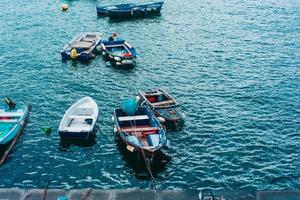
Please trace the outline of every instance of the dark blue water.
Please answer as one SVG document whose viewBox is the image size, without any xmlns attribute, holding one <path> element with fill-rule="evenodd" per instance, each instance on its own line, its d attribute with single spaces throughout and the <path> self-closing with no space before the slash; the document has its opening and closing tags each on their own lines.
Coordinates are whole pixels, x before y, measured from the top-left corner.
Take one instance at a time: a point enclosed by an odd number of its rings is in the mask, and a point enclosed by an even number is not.
<svg viewBox="0 0 300 200">
<path fill-rule="evenodd" d="M 101 1 L 66 1 L 69 5 L 69 10 L 65 13 L 60 11 L 61 0 L 28 1 L 2 0 L 0 4 L 1 9 L 0 20 L 0 84 L 1 98 L 8 95 L 19 103 L 31 103 L 33 108 L 30 120 L 23 135 L 5 165 L 0 168 L 0 187 L 40 188 L 45 186 L 49 179 L 51 188 L 149 188 L 152 184 L 145 169 L 121 151 L 112 130 L 111 116 L 113 109 L 119 106 L 121 100 L 135 95 L 137 90 L 161 87 L 169 91 L 181 104 L 186 117 L 185 128 L 181 131 L 168 133 L 172 146 L 153 169 L 159 189 L 198 189 L 204 187 L 220 189 L 295 189 L 300 187 L 300 81 L 300 2 L 296 0 L 264 1 L 210 0 L 196 1 L 166 0 L 161 17 L 116 23 L 104 18 L 97 18 L 95 7 Z M 127 39 L 139 51 L 138 64 L 135 69 L 128 71 L 107 67 L 99 56 L 89 64 L 72 63 L 61 63 L 60 51 L 64 44 L 80 32 L 86 31 L 101 31 L 107 36 L 113 31 L 118 32 L 119 36 Z M 60 145 L 60 138 L 56 132 L 63 113 L 72 103 L 86 95 L 93 97 L 100 107 L 96 144 L 85 147 L 73 145 L 68 147 Z M 43 130 L 46 126 L 53 129 L 52 134 L 48 137 Z M 103 4 L 122 3 L 116 0 L 104 0 Z"/>
</svg>

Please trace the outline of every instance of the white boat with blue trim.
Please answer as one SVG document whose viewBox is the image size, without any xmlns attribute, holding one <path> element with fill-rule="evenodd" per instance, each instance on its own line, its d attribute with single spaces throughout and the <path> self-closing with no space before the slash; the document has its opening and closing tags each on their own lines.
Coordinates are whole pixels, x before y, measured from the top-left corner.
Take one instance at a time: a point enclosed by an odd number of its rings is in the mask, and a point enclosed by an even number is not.
<svg viewBox="0 0 300 200">
<path fill-rule="evenodd" d="M 89 138 L 92 134 L 94 130 L 96 124 L 97 118 L 98 120 L 99 109 L 95 101 L 90 97 L 84 97 L 71 106 L 66 112 L 63 117 L 60 124 L 58 132 L 61 138 L 66 138 L 85 139 Z"/>
</svg>

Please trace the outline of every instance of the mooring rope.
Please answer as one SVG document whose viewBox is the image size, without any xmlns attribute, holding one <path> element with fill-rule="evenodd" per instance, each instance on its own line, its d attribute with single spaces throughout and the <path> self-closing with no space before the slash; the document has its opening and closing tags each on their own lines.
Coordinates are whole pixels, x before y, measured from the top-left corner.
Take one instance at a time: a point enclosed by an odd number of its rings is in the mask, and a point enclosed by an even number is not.
<svg viewBox="0 0 300 200">
<path fill-rule="evenodd" d="M 145 153 L 143 148 L 140 148 L 142 153 L 142 154 L 145 164 L 150 176 L 153 188 L 151 189 L 154 189 L 155 193 L 155 198 L 158 200 L 157 187 L 156 189 L 157 182 L 151 170 L 151 166 L 150 165 L 149 160 L 146 156 L 146 153 Z M 135 120 L 134 119 L 134 124 L 131 123 L 131 120 L 130 123 L 131 127 L 136 128 Z M 134 134 L 136 138 L 137 138 L 141 145 L 141 142 L 137 136 L 135 131 L 134 130 Z M 153 160 L 153 156 L 152 155 L 151 160 Z"/>
</svg>

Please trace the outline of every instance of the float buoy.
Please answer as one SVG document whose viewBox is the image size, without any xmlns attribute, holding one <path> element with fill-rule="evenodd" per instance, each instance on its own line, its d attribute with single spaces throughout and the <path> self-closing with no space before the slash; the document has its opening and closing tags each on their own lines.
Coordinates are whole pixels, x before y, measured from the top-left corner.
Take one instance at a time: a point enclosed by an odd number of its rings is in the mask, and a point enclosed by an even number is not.
<svg viewBox="0 0 300 200">
<path fill-rule="evenodd" d="M 166 121 L 166 119 L 162 117 L 161 118 L 160 116 L 156 118 L 158 119 L 160 123 L 165 123 Z"/>
<path fill-rule="evenodd" d="M 64 3 L 64 4 L 61 5 L 61 10 L 64 11 L 68 10 L 68 5 Z"/>
<path fill-rule="evenodd" d="M 74 48 L 70 51 L 70 55 L 71 59 L 76 59 L 78 56 L 77 50 Z"/>
<path fill-rule="evenodd" d="M 141 97 L 140 96 L 136 96 L 135 98 L 138 103 L 141 99 Z"/>
<path fill-rule="evenodd" d="M 99 52 L 101 52 L 102 49 L 100 45 L 97 45 L 96 47 L 96 51 Z"/>
<path fill-rule="evenodd" d="M 116 126 L 115 125 L 113 129 L 115 134 L 119 133 L 118 132 L 118 130 Z"/>
</svg>

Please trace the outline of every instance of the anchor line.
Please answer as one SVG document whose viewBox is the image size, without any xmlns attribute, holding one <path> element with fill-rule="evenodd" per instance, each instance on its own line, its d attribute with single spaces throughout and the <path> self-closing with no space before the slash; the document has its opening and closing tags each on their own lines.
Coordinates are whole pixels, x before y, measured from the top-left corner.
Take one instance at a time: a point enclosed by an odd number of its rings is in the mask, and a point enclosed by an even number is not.
<svg viewBox="0 0 300 200">
<path fill-rule="evenodd" d="M 156 192 L 156 198 L 158 198 L 156 184 L 157 186 L 157 182 L 154 176 L 153 177 L 153 173 L 152 173 L 149 161 L 149 159 L 147 159 L 143 148 L 139 148 L 141 149 L 142 156 L 145 163 L 147 169 L 150 175 L 152 184 L 154 189 Z M 130 123 L 133 128 L 137 127 L 136 126 L 135 123 L 135 119 L 134 122 L 134 126 L 130 120 Z M 134 132 L 135 137 L 136 136 L 140 143 L 141 143 L 139 139 L 136 134 L 136 132 Z M 153 155 L 152 158 L 150 159 L 153 159 Z"/>
</svg>

